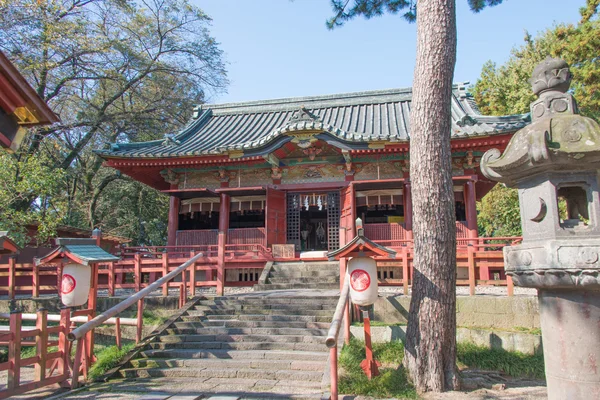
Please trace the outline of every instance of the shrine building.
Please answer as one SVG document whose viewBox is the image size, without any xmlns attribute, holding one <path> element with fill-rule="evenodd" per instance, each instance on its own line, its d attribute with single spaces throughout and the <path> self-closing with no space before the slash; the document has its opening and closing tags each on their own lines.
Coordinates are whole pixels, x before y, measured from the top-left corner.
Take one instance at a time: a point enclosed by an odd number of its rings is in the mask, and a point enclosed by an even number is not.
<svg viewBox="0 0 600 400">
<path fill-rule="evenodd" d="M 168 224 L 168 246 L 203 245 L 225 247 L 229 245 L 259 245 L 274 251 L 274 256 L 287 251 L 287 258 L 323 258 L 326 252 L 338 249 L 354 236 L 353 225 L 358 216 L 364 221 L 365 237 L 386 245 L 397 245 L 412 238 L 411 195 L 409 168 L 410 111 L 412 91 L 408 88 L 308 97 L 199 106 L 195 109 L 190 123 L 179 133 L 165 135 L 164 139 L 149 142 L 112 144 L 110 149 L 98 152 L 108 165 L 170 196 L 170 208 Z M 451 144 L 458 241 L 477 237 L 476 202 L 495 185 L 481 174 L 478 165 L 483 152 L 491 148 L 504 149 L 514 133 L 529 123 L 529 115 L 481 116 L 472 97 L 462 84 L 453 87 Z"/>
</svg>

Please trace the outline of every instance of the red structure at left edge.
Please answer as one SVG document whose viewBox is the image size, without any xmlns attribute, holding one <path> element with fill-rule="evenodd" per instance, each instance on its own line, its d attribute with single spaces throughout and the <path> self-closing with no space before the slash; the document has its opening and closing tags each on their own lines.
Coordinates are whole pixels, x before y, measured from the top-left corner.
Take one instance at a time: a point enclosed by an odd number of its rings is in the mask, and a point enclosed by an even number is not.
<svg viewBox="0 0 600 400">
<path fill-rule="evenodd" d="M 8 149 L 12 151 L 16 151 L 25 134 L 27 127 L 31 126 L 51 124 L 60 120 L 47 105 L 38 95 L 16 68 L 1 51 L 0 53 L 0 146 Z"/>
<path fill-rule="evenodd" d="M 140 143 L 114 143 L 109 149 L 98 152 L 106 164 L 170 196 L 170 210 L 168 224 L 168 246 L 203 246 L 202 251 L 218 260 L 217 275 L 197 278 L 217 282 L 218 290 L 224 282 L 241 285 L 243 279 L 256 281 L 257 273 L 243 273 L 240 265 L 257 270 L 265 266 L 266 255 L 275 259 L 326 259 L 326 253 L 339 249 L 355 236 L 353 224 L 356 218 L 363 219 L 366 236 L 383 246 L 401 248 L 412 240 L 412 210 L 409 165 L 410 114 L 412 90 L 408 88 L 321 96 L 199 106 L 194 111 L 192 120 L 180 133 L 165 135 L 164 139 Z M 454 85 L 452 100 L 452 160 L 457 222 L 456 229 L 459 245 L 477 244 L 476 202 L 495 185 L 479 171 L 479 161 L 484 152 L 493 147 L 504 149 L 514 132 L 529 123 L 528 114 L 498 117 L 481 115 L 463 85 Z M 492 272 L 489 263 L 481 265 L 477 276 L 469 272 L 465 263 L 458 268 L 458 281 L 469 280 L 473 286 L 476 280 L 503 279 L 503 265 L 496 265 Z M 391 267 L 388 277 L 399 278 L 403 273 L 401 267 Z"/>
</svg>

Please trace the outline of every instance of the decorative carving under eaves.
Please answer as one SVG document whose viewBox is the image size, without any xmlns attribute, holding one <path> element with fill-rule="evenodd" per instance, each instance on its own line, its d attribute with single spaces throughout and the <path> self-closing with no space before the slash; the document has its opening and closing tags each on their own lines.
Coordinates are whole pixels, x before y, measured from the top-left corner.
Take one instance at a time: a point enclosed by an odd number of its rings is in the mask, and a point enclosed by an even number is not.
<svg viewBox="0 0 600 400">
<path fill-rule="evenodd" d="M 228 182 L 232 179 L 234 179 L 237 175 L 238 174 L 234 171 L 228 171 L 224 168 L 219 168 L 218 172 L 216 174 L 215 172 L 215 177 L 221 182 Z"/>
<path fill-rule="evenodd" d="M 407 159 L 405 160 L 398 161 L 393 163 L 393 166 L 397 169 L 403 172 L 409 172 L 410 168 L 410 161 Z"/>
<path fill-rule="evenodd" d="M 338 168 L 343 171 L 345 176 L 353 176 L 360 171 L 362 167 L 361 164 L 355 164 L 351 162 L 346 162 L 344 166 L 339 166 Z"/>
<path fill-rule="evenodd" d="M 177 185 L 180 183 L 180 175 L 171 169 L 167 169 L 160 171 L 160 174 L 168 184 Z"/>
<path fill-rule="evenodd" d="M 313 146 L 311 146 L 303 150 L 303 154 L 308 155 L 309 159 L 312 161 L 315 159 L 316 155 L 320 154 L 323 150 L 324 149 Z"/>
<path fill-rule="evenodd" d="M 469 150 L 464 157 L 454 157 L 452 160 L 452 164 L 454 169 L 473 169 L 479 166 L 480 157 L 473 156 L 473 151 Z"/>
<path fill-rule="evenodd" d="M 271 169 L 271 173 L 270 177 L 275 180 L 281 179 L 283 174 L 282 173 L 282 169 L 276 166 L 273 166 Z"/>
</svg>

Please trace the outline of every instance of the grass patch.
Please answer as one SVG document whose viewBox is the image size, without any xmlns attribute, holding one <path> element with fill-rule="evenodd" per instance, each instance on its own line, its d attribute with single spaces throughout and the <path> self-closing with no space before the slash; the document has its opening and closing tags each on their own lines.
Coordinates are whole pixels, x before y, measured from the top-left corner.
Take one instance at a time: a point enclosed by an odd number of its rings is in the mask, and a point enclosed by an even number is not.
<svg viewBox="0 0 600 400">
<path fill-rule="evenodd" d="M 122 345 L 121 351 L 115 346 L 109 346 L 96 353 L 97 360 L 90 369 L 89 374 L 89 378 L 92 380 L 101 376 L 111 369 L 117 366 L 126 354 L 134 348 L 134 344 Z"/>
<path fill-rule="evenodd" d="M 143 313 L 143 324 L 146 326 L 157 326 L 162 324 L 169 318 L 167 317 L 158 315 L 148 310 L 144 310 Z"/>
<path fill-rule="evenodd" d="M 540 379 L 544 379 L 545 375 L 543 354 L 537 354 L 531 355 L 518 352 L 510 352 L 500 349 L 493 349 L 468 343 L 459 343 L 457 346 L 457 359 L 459 366 L 465 366 L 471 368 L 499 371 L 514 377 L 528 377 Z"/>
<path fill-rule="evenodd" d="M 343 347 L 339 360 L 339 365 L 344 369 L 339 379 L 339 392 L 344 394 L 363 395 L 378 397 L 393 397 L 405 399 L 414 399 L 418 398 L 414 389 L 408 381 L 405 371 L 401 366 L 404 349 L 403 345 L 399 340 L 387 343 L 377 343 L 373 345 L 374 358 L 381 362 L 380 375 L 369 381 L 360 367 L 360 363 L 365 357 L 364 342 L 351 338 L 350 344 Z"/>
</svg>

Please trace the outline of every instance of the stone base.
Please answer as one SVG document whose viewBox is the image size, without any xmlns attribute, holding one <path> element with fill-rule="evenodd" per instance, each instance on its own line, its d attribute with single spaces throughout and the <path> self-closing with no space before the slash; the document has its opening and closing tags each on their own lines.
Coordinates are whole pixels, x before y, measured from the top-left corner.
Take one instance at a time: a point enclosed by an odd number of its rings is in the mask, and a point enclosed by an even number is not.
<svg viewBox="0 0 600 400">
<path fill-rule="evenodd" d="M 548 393 L 548 400 L 568 400 L 600 399 L 600 291 L 568 290 L 558 290 L 540 289 L 538 294 L 542 331 Z"/>
</svg>

